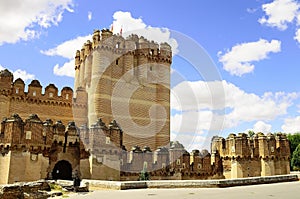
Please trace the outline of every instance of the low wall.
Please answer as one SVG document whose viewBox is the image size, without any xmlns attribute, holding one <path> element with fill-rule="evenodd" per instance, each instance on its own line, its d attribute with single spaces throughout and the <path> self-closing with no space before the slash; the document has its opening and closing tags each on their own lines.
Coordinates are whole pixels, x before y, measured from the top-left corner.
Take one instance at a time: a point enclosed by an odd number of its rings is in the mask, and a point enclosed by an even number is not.
<svg viewBox="0 0 300 199">
<path fill-rule="evenodd" d="M 82 180 L 82 183 L 89 183 L 90 190 L 101 189 L 106 189 L 125 190 L 130 189 L 153 188 L 219 188 L 237 186 L 264 184 L 283 182 L 297 181 L 299 180 L 298 175 L 291 174 L 289 175 L 284 175 L 261 177 L 254 177 L 234 179 L 209 180 L 175 180 L 153 181 L 129 181 L 125 182 L 113 181 L 86 180 Z"/>
<path fill-rule="evenodd" d="M 30 182 L 22 183 L 23 182 L 13 184 L 1 185 L 0 186 L 0 199 L 7 199 L 26 198 L 34 198 L 45 199 L 49 197 L 49 195 L 45 192 L 40 192 L 43 191 L 51 191 L 49 184 L 45 181 L 38 181 L 34 182 Z"/>
</svg>

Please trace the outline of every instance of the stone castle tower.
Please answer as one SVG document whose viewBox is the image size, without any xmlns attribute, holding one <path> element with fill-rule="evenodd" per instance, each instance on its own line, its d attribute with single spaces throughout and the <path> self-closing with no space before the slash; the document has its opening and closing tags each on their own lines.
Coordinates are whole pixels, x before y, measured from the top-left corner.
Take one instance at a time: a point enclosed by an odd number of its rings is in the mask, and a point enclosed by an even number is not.
<svg viewBox="0 0 300 199">
<path fill-rule="evenodd" d="M 107 29 L 100 31 L 95 29 L 92 42 L 88 40 L 83 46 L 81 50 L 76 52 L 75 61 L 75 82 L 74 86 L 76 102 L 87 105 L 87 113 L 86 123 L 88 127 L 97 122 L 100 117 L 106 124 L 115 119 L 124 132 L 123 139 L 125 147 L 129 149 L 136 145 L 143 146 L 148 146 L 153 149 L 169 144 L 170 138 L 170 67 L 172 60 L 171 46 L 166 43 L 158 44 L 153 41 L 149 41 L 143 37 L 132 35 L 125 39 L 120 35 L 115 35 Z M 82 123 L 76 121 L 76 117 L 80 118 L 82 114 L 82 110 L 78 111 L 76 109 L 72 111 L 75 115 L 75 120 L 77 124 Z"/>
</svg>

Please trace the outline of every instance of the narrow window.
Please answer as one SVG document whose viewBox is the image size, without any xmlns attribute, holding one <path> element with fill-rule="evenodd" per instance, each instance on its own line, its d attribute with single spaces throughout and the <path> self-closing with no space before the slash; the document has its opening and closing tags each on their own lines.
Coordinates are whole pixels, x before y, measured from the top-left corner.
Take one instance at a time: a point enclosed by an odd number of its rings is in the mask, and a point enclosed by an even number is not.
<svg viewBox="0 0 300 199">
<path fill-rule="evenodd" d="M 26 139 L 29 139 L 30 141 L 31 137 L 31 131 L 26 131 Z"/>
<path fill-rule="evenodd" d="M 177 159 L 176 164 L 179 165 L 180 165 L 180 159 Z"/>
<path fill-rule="evenodd" d="M 51 93 L 53 92 L 49 93 L 49 97 L 52 98 L 53 97 L 53 93 Z"/>
<path fill-rule="evenodd" d="M 120 64 L 119 63 L 119 59 L 116 59 L 116 65 Z"/>
<path fill-rule="evenodd" d="M 146 163 L 148 162 L 144 161 L 143 168 L 146 169 L 147 169 L 148 164 Z"/>
<path fill-rule="evenodd" d="M 106 144 L 110 144 L 110 137 L 106 137 Z"/>
<path fill-rule="evenodd" d="M 116 48 L 120 48 L 120 43 L 119 41 L 116 45 Z"/>
<path fill-rule="evenodd" d="M 33 96 L 36 96 L 36 91 L 33 91 Z"/>
<path fill-rule="evenodd" d="M 16 88 L 16 94 L 20 93 L 19 92 L 19 88 Z"/>
<path fill-rule="evenodd" d="M 153 67 L 151 65 L 150 68 L 149 68 L 151 72 L 153 69 Z"/>
<path fill-rule="evenodd" d="M 69 94 L 66 94 L 66 98 L 68 101 L 69 98 Z"/>
</svg>

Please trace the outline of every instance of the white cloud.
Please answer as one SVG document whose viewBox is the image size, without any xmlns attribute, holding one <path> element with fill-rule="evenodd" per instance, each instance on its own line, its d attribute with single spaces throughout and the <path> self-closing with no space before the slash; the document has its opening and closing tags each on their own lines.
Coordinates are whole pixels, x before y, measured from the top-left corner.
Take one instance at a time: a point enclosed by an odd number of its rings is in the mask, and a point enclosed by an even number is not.
<svg viewBox="0 0 300 199">
<path fill-rule="evenodd" d="M 29 81 L 27 80 L 31 80 L 35 79 L 35 75 L 29 73 L 24 70 L 18 69 L 16 71 L 12 71 L 13 72 L 14 80 L 18 79 L 19 78 L 20 78 L 25 82 Z M 5 69 L 6 68 L 0 65 L 0 71 Z M 7 68 L 7 69 L 11 71 L 10 69 Z"/>
<path fill-rule="evenodd" d="M 171 130 L 174 132 L 195 132 L 211 130 L 221 130 L 234 127 L 244 122 L 261 121 L 270 121 L 279 116 L 287 114 L 287 109 L 292 105 L 294 100 L 300 96 L 296 93 L 292 93 L 276 92 L 277 93 L 266 92 L 261 96 L 251 93 L 247 93 L 231 83 L 224 81 L 205 82 L 201 81 L 195 82 L 183 82 L 177 85 L 172 89 L 171 96 L 171 109 L 177 113 L 172 116 Z M 224 88 L 223 92 L 218 91 L 214 88 Z M 256 124 L 260 125 L 261 123 Z"/>
<path fill-rule="evenodd" d="M 300 45 L 300 29 L 298 29 L 295 34 L 294 38 Z"/>
<path fill-rule="evenodd" d="M 255 123 L 253 127 L 253 131 L 256 132 L 268 133 L 271 132 L 272 127 L 273 126 L 262 121 L 259 121 Z"/>
<path fill-rule="evenodd" d="M 206 135 L 201 132 L 200 133 L 190 134 L 171 134 L 171 140 L 174 141 L 180 141 L 181 145 L 182 143 L 183 145 L 187 151 L 191 151 L 195 149 L 201 150 L 202 149 L 209 149 L 210 145 L 210 142 L 207 142 Z"/>
<path fill-rule="evenodd" d="M 74 67 L 75 67 L 74 59 L 73 59 L 68 62 L 64 63 L 64 65 L 63 66 L 59 66 L 58 64 L 54 66 L 53 71 L 54 74 L 58 76 L 63 76 L 74 77 L 75 75 L 75 71 Z"/>
<path fill-rule="evenodd" d="M 184 112 L 180 114 L 176 114 L 172 116 L 171 117 L 171 128 L 173 132 L 200 132 L 203 130 L 208 130 L 210 127 L 213 114 L 212 111 L 191 111 L 187 112 Z"/>
<path fill-rule="evenodd" d="M 91 21 L 92 19 L 92 12 L 90 10 L 88 13 L 88 20 Z"/>
<path fill-rule="evenodd" d="M 113 28 L 114 34 L 119 34 L 122 27 L 123 36 L 125 37 L 132 33 L 139 34 L 137 35 L 143 36 L 149 40 L 153 40 L 159 43 L 166 42 L 170 44 L 172 48 L 173 54 L 176 54 L 178 51 L 178 44 L 176 40 L 172 38 L 171 39 L 171 34 L 169 30 L 166 28 L 153 27 L 149 25 L 145 24 L 141 18 L 133 18 L 130 12 L 125 12 L 119 11 L 114 13 L 113 17 L 114 19 L 113 24 Z"/>
<path fill-rule="evenodd" d="M 159 43 L 162 42 L 168 42 L 172 47 L 173 52 L 176 52 L 178 45 L 175 39 L 171 38 L 170 34 L 171 34 L 169 30 L 165 28 L 157 28 L 149 26 L 144 23 L 141 18 L 136 18 L 138 19 L 132 17 L 130 12 L 123 12 L 119 11 L 114 13 L 113 17 L 114 19 L 113 26 L 114 24 L 114 34 L 119 34 L 122 26 L 123 34 L 125 38 L 128 34 L 135 33 L 143 36 L 149 40 L 154 40 Z M 76 50 L 81 48 L 87 40 L 92 40 L 92 35 L 88 35 L 86 36 L 81 36 L 64 42 L 60 44 L 54 48 L 46 50 L 42 50 L 41 53 L 50 56 L 60 56 L 69 59 L 63 66 L 55 65 L 53 70 L 55 75 L 63 76 L 67 76 L 74 77 L 74 65 L 72 65 Z M 93 15 L 89 11 L 88 16 Z"/>
<path fill-rule="evenodd" d="M 20 78 L 25 82 L 29 81 L 27 80 L 31 80 L 35 79 L 35 75 L 28 73 L 24 70 L 18 69 L 17 70 L 13 72 L 14 78 L 15 79 Z"/>
<path fill-rule="evenodd" d="M 259 19 L 259 23 L 272 27 L 275 27 L 279 29 L 279 30 L 283 30 L 287 29 L 287 24 L 293 22 L 293 20 L 297 17 L 299 10 L 300 6 L 299 2 L 298 2 L 294 0 L 274 0 L 273 2 L 265 4 L 262 5 L 262 9 L 265 13 L 266 15 Z"/>
<path fill-rule="evenodd" d="M 285 119 L 284 124 L 281 128 L 282 128 L 283 132 L 288 133 L 293 133 L 300 132 L 300 116 L 293 118 L 289 118 Z"/>
<path fill-rule="evenodd" d="M 81 49 L 83 45 L 87 40 L 92 39 L 92 35 L 87 35 L 89 36 L 80 36 L 74 39 L 66 41 L 59 45 L 54 48 L 46 50 L 40 52 L 42 53 L 49 56 L 60 56 L 68 59 L 70 59 L 61 66 L 58 65 L 60 64 L 56 64 L 53 69 L 54 74 L 58 76 L 63 76 L 74 77 L 75 75 L 74 67 L 75 67 L 74 63 L 74 59 L 76 51 Z"/>
<path fill-rule="evenodd" d="M 219 57 L 219 61 L 222 62 L 224 70 L 228 71 L 232 75 L 242 76 L 244 74 L 249 73 L 253 71 L 255 67 L 252 62 L 262 60 L 267 58 L 268 54 L 272 52 L 276 53 L 281 51 L 281 42 L 277 40 L 271 40 L 270 42 L 264 39 L 260 39 L 259 41 L 253 42 L 238 44 L 231 48 L 231 50 L 227 50 L 224 54 L 221 52 L 218 53 Z"/>
<path fill-rule="evenodd" d="M 1 26 L 0 27 L 0 46 L 4 43 L 15 43 L 21 40 L 28 40 L 36 37 L 41 33 L 35 28 L 48 28 L 53 25 L 57 25 L 62 20 L 62 16 L 65 11 L 72 12 L 73 0 L 15 0 L 13 1 L 0 1 L 0 14 L 1 12 L 0 22 Z"/>
<path fill-rule="evenodd" d="M 64 42 L 60 44 L 54 48 L 43 51 L 42 49 L 41 53 L 50 56 L 60 56 L 65 58 L 72 59 L 75 57 L 76 50 L 80 50 L 85 42 L 92 39 L 92 35 L 87 35 L 89 36 L 80 36 L 74 39 L 69 40 Z"/>
</svg>

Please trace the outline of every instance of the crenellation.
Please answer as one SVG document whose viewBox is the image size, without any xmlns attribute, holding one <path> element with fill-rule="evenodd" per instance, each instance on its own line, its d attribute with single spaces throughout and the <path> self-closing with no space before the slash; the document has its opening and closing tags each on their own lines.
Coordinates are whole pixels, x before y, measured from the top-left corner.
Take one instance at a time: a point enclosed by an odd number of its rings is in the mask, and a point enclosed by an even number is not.
<svg viewBox="0 0 300 199">
<path fill-rule="evenodd" d="M 28 87 L 27 92 L 25 89 L 25 84 L 23 80 L 19 78 L 14 81 L 12 75 L 9 81 L 10 87 L 7 89 L 0 91 L 0 115 L 1 119 L 4 117 L 8 117 L 14 113 L 18 113 L 21 117 L 25 118 L 29 114 L 38 114 L 43 121 L 49 118 L 55 120 L 60 119 L 66 122 L 74 120 L 72 108 L 73 105 L 76 105 L 78 110 L 80 111 L 85 109 L 85 104 L 73 103 L 73 90 L 69 87 L 64 87 L 60 92 L 60 96 L 58 89 L 54 84 L 50 84 L 46 86 L 43 93 L 43 88 L 38 80 L 32 80 Z M 80 118 L 80 122 L 84 123 L 86 120 Z M 0 87 L 1 90 L 5 87 Z M 2 80 L 0 82 L 1 85 Z"/>
<path fill-rule="evenodd" d="M 225 145 L 222 138 L 216 137 L 212 139 L 212 150 L 220 153 L 222 159 L 224 170 L 224 174 L 226 178 L 244 177 L 255 176 L 263 176 L 285 174 L 289 172 L 289 169 L 287 165 L 289 165 L 289 153 L 285 153 L 289 148 L 289 144 L 288 140 L 284 139 L 280 142 L 277 141 L 281 139 L 280 138 L 286 136 L 279 134 L 278 136 L 270 133 L 266 135 L 262 133 L 257 133 L 251 138 L 242 133 L 237 136 L 234 134 L 230 134 L 226 140 Z M 224 144 L 225 146 L 225 151 L 224 148 Z"/>
</svg>

